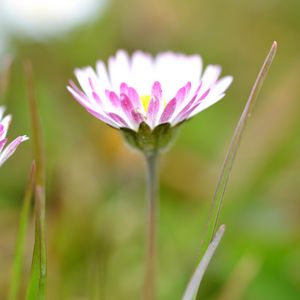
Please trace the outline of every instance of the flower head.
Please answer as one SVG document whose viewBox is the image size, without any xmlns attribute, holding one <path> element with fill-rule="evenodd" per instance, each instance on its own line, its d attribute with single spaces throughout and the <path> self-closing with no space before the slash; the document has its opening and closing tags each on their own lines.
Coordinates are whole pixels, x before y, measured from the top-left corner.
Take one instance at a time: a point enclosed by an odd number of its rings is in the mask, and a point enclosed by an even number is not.
<svg viewBox="0 0 300 300">
<path fill-rule="evenodd" d="M 28 137 L 24 135 L 18 137 L 9 144 L 4 148 L 7 142 L 7 140 L 6 136 L 9 126 L 11 122 L 11 116 L 9 115 L 5 115 L 7 116 L 3 117 L 5 109 L 2 105 L 0 108 L 0 166 L 13 154 L 19 145 L 19 144 L 28 139 Z"/>
<path fill-rule="evenodd" d="M 225 91 L 232 82 L 232 77 L 228 76 L 220 79 L 221 67 L 217 65 L 208 65 L 202 75 L 202 61 L 199 55 L 186 55 L 169 52 L 160 53 L 155 57 L 137 50 L 130 58 L 124 50 L 119 50 L 114 57 L 109 57 L 108 67 L 101 61 L 97 61 L 96 72 L 90 67 L 75 70 L 75 74 L 82 89 L 81 91 L 71 80 L 68 89 L 73 96 L 88 112 L 109 125 L 125 132 L 127 137 L 129 132 L 133 137 L 133 141 L 146 134 L 147 138 L 154 138 L 154 143 L 159 143 L 157 135 L 166 135 L 172 128 L 195 115 L 223 98 Z"/>
</svg>

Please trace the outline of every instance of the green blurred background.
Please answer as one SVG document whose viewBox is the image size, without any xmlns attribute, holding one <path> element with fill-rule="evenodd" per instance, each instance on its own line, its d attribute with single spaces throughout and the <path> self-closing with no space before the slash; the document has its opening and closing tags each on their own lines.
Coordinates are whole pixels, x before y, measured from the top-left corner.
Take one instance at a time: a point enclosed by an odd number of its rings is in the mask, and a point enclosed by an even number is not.
<svg viewBox="0 0 300 300">
<path fill-rule="evenodd" d="M 48 299 L 141 299 L 144 273 L 145 191 L 144 164 L 141 156 L 126 147 L 119 133 L 89 115 L 66 91 L 67 80 L 74 79 L 73 68 L 94 64 L 99 59 L 105 60 L 120 47 L 130 52 L 139 49 L 155 54 L 164 50 L 201 54 L 205 64 L 212 63 L 223 65 L 223 75 L 234 75 L 234 82 L 223 100 L 184 125 L 172 149 L 163 156 L 161 163 L 159 229 L 159 299 L 180 299 L 199 258 L 200 242 L 218 175 L 236 123 L 240 115 L 258 71 L 273 40 L 277 40 L 279 47 L 277 55 L 243 139 L 225 198 L 221 219 L 227 226 L 226 233 L 202 283 L 199 299 L 234 300 L 300 299 L 300 117 L 300 2 L 296 0 L 209 1 L 155 0 L 149 1 L 127 0 L 108 0 L 102 12 L 92 19 L 63 33 L 59 32 L 48 38 L 31 38 L 28 34 L 14 33 L 4 34 L 7 45 L 1 59 L 9 52 L 15 56 L 9 85 L 0 101 L 15 118 L 8 135 L 12 138 L 20 134 L 30 134 L 29 117 L 22 64 L 24 58 L 32 59 L 39 107 L 44 135 L 47 171 Z M 21 145 L 15 155 L 0 169 L 0 299 L 6 298 L 23 193 L 32 158 L 32 146 L 30 141 Z M 32 219 L 27 237 L 23 291 L 30 273 L 34 228 Z"/>
</svg>

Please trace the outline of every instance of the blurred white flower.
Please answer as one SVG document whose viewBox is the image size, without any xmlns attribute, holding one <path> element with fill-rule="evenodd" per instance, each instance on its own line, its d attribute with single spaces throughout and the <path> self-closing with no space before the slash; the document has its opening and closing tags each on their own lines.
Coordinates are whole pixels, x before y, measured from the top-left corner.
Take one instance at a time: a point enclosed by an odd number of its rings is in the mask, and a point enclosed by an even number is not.
<svg viewBox="0 0 300 300">
<path fill-rule="evenodd" d="M 1 58 L 4 54 L 6 46 L 6 38 L 5 40 L 4 36 L 0 30 L 0 60 Z M 1 70 L 1 61 L 0 63 L 0 72 Z"/>
<path fill-rule="evenodd" d="M 92 20 L 102 12 L 107 0 L 0 0 L 0 20 L 2 29 L 7 32 L 21 34 L 38 39 L 42 39 L 63 33 L 75 26 Z M 0 42 L 1 44 L 4 38 L 0 38 Z"/>
</svg>

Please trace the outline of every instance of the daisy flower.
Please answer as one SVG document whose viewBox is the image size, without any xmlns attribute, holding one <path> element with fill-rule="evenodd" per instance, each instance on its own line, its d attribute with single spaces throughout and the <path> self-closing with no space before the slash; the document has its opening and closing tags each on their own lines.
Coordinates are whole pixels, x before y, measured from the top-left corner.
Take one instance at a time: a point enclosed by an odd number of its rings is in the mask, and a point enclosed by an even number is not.
<svg viewBox="0 0 300 300">
<path fill-rule="evenodd" d="M 13 154 L 19 145 L 19 144 L 28 139 L 28 137 L 24 135 L 18 137 L 9 144 L 4 148 L 7 142 L 7 140 L 6 136 L 9 126 L 11 122 L 11 116 L 7 114 L 4 118 L 4 113 L 5 109 L 2 105 L 0 108 L 0 168 L 6 160 Z"/>
<path fill-rule="evenodd" d="M 78 102 L 91 114 L 112 127 L 122 130 L 130 144 L 140 149 L 145 150 L 164 147 L 168 142 L 166 136 L 171 136 L 172 129 L 215 103 L 224 97 L 226 90 L 232 82 L 232 76 L 227 76 L 220 79 L 221 67 L 217 65 L 208 65 L 202 73 L 202 58 L 198 55 L 187 55 L 170 52 L 163 52 L 154 57 L 141 51 L 134 52 L 131 57 L 124 50 L 119 50 L 115 56 L 109 58 L 107 68 L 103 61 L 98 61 L 95 70 L 91 67 L 80 69 L 75 69 L 75 74 L 82 89 L 79 89 L 72 80 L 68 87 L 69 91 Z"/>
</svg>

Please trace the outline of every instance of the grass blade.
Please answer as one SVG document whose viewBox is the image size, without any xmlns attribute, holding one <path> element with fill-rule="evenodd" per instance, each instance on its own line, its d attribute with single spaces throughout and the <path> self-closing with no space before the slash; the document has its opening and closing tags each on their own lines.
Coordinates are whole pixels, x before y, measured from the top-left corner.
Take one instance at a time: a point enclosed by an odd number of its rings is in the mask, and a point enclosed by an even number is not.
<svg viewBox="0 0 300 300">
<path fill-rule="evenodd" d="M 25 238 L 27 230 L 30 211 L 31 197 L 32 199 L 34 181 L 35 179 L 35 164 L 33 161 L 31 170 L 25 192 L 21 212 L 19 228 L 17 236 L 16 248 L 16 252 L 14 258 L 12 273 L 9 292 L 8 300 L 18 300 L 19 289 L 21 277 L 23 257 L 24 254 Z"/>
<path fill-rule="evenodd" d="M 201 254 L 206 250 L 214 235 L 216 230 L 221 209 L 224 195 L 231 172 L 238 148 L 241 142 L 241 139 L 257 98 L 257 97 L 262 86 L 275 55 L 277 47 L 277 43 L 274 41 L 270 50 L 261 68 L 259 73 L 253 86 L 246 104 L 242 114 L 237 125 L 233 136 L 225 159 L 223 165 L 218 182 L 216 187 L 211 206 L 207 226 L 206 235 L 203 241 L 203 248 Z"/>
<path fill-rule="evenodd" d="M 225 231 L 225 225 L 221 225 L 214 238 L 210 244 L 209 245 L 203 257 L 197 267 L 187 287 L 183 297 L 182 300 L 192 300 L 196 299 L 197 293 L 201 282 L 208 265 L 212 258 L 222 238 Z"/>
<path fill-rule="evenodd" d="M 45 178 L 44 157 L 44 153 L 42 143 L 42 138 L 41 127 L 38 112 L 37 110 L 31 63 L 28 61 L 24 63 L 24 68 L 27 85 L 30 112 L 31 126 L 32 130 L 31 135 L 32 139 L 34 156 L 36 163 L 35 201 L 35 239 L 31 275 L 27 291 L 27 300 L 45 299 L 46 295 L 46 273 L 47 268 L 46 257 L 45 209 Z"/>
<path fill-rule="evenodd" d="M 217 237 L 221 238 L 223 234 L 221 230 L 222 225 L 219 230 L 215 235 L 224 196 L 238 148 L 241 142 L 241 139 L 259 93 L 276 53 L 277 47 L 277 43 L 274 41 L 268 54 L 263 64 L 252 88 L 248 99 L 242 114 L 236 127 L 225 159 L 223 165 L 213 198 L 208 219 L 205 236 L 202 242 L 200 254 L 202 258 L 190 282 L 184 295 L 183 300 L 190 300 L 195 299 L 205 270 L 213 254 L 214 250 L 210 250 L 213 253 L 209 254 L 207 253 Z"/>
<path fill-rule="evenodd" d="M 44 186 L 45 180 L 44 154 L 42 140 L 42 135 L 40 121 L 37 107 L 36 102 L 35 89 L 33 79 L 33 75 L 32 66 L 30 61 L 26 61 L 24 64 L 24 68 L 27 85 L 28 97 L 30 114 L 31 124 L 31 132 L 33 147 L 34 156 L 36 164 L 36 185 Z"/>
</svg>

